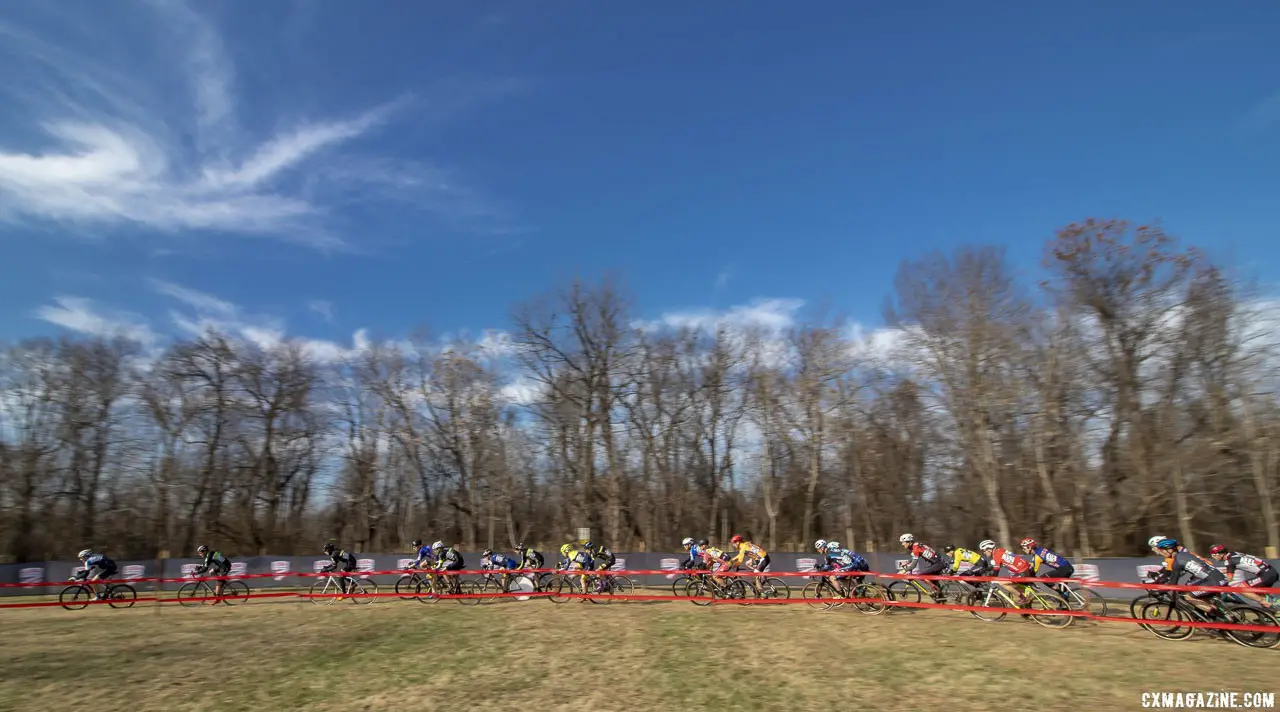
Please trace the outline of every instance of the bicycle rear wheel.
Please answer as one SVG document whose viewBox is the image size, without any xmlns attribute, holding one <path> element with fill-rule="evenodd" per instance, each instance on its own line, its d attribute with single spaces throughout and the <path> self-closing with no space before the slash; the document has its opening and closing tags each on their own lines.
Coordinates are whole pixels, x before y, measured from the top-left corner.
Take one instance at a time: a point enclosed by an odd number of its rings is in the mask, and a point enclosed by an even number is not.
<svg viewBox="0 0 1280 712">
<path fill-rule="evenodd" d="M 1228 638 L 1245 647 L 1264 648 L 1272 648 L 1280 646 L 1280 624 L 1272 614 L 1253 605 L 1243 604 L 1227 605 L 1227 613 L 1231 622 L 1245 625 L 1264 626 L 1272 628 L 1274 632 L 1234 630 L 1224 630 Z"/>
<path fill-rule="evenodd" d="M 630 596 L 635 595 L 635 586 L 633 581 L 628 577 L 624 575 L 616 575 L 611 578 L 610 592 L 616 596 Z"/>
<path fill-rule="evenodd" d="M 1068 588 L 1063 597 L 1071 610 L 1083 610 L 1094 616 L 1102 617 L 1107 614 L 1108 605 L 1106 599 L 1096 591 L 1088 588 Z"/>
<path fill-rule="evenodd" d="M 461 594 L 475 597 L 461 598 L 457 600 L 466 605 L 478 605 L 487 599 L 479 597 L 482 592 L 480 584 L 473 580 L 463 580 L 459 582 L 459 590 Z"/>
<path fill-rule="evenodd" d="M 107 595 L 108 605 L 118 609 L 131 608 L 135 603 L 137 596 L 136 590 L 130 584 L 115 584 L 109 588 Z"/>
<path fill-rule="evenodd" d="M 783 600 L 791 598 L 791 591 L 788 585 L 781 579 L 772 577 L 768 577 L 758 581 L 758 589 L 756 592 L 757 597 L 763 599 L 779 599 Z"/>
<path fill-rule="evenodd" d="M 877 615 L 887 611 L 889 598 L 887 591 L 882 587 L 873 583 L 860 583 L 854 587 L 852 597 L 856 599 L 872 599 L 861 601 L 855 601 L 851 603 L 859 612 L 869 615 Z"/>
<path fill-rule="evenodd" d="M 970 615 L 985 622 L 998 622 L 1007 616 L 1007 604 L 1001 596 L 982 590 L 975 590 L 969 597 L 966 606 L 981 608 L 985 610 L 969 610 Z"/>
<path fill-rule="evenodd" d="M 233 605 L 243 603 L 247 601 L 251 595 L 249 586 L 242 581 L 236 580 L 228 581 L 223 590 L 223 602 L 229 605 Z"/>
<path fill-rule="evenodd" d="M 92 590 L 87 586 L 80 584 L 74 584 L 64 588 L 59 595 L 59 601 L 62 607 L 67 610 L 80 610 L 88 606 L 94 597 Z"/>
<path fill-rule="evenodd" d="M 703 606 L 710 606 L 716 596 L 713 589 L 709 585 L 697 580 L 691 580 L 686 587 L 686 595 L 694 605 Z"/>
</svg>

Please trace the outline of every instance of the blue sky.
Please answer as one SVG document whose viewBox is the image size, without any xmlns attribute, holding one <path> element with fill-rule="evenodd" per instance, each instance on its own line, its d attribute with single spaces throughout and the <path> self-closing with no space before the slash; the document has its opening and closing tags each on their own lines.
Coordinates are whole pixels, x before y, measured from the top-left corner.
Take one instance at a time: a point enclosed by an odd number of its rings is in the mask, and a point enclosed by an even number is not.
<svg viewBox="0 0 1280 712">
<path fill-rule="evenodd" d="M 156 340 L 215 324 L 265 339 L 292 335 L 341 349 L 359 338 L 394 338 L 423 325 L 438 334 L 506 327 L 510 305 L 577 275 L 622 274 L 643 318 L 734 318 L 782 324 L 822 302 L 873 328 L 900 260 L 966 243 L 1002 244 L 1029 270 L 1055 227 L 1090 216 L 1162 219 L 1168 229 L 1269 284 L 1275 280 L 1280 210 L 1280 5 L 1259 2 L 923 3 L 587 3 L 90 2 L 20 0 L 0 4 L 0 329 L 0 340 L 70 330 L 95 334 L 119 328 Z"/>
</svg>

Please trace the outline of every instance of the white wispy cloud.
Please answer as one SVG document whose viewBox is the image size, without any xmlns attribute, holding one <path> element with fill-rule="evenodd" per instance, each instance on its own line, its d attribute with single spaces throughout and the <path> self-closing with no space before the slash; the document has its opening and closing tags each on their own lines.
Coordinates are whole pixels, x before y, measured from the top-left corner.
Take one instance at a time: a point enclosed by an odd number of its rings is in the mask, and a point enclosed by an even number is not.
<svg viewBox="0 0 1280 712">
<path fill-rule="evenodd" d="M 85 298 L 63 295 L 54 298 L 54 304 L 39 307 L 33 314 L 36 318 L 78 333 L 107 338 L 123 337 L 147 345 L 154 343 L 157 337 L 141 316 L 133 313 L 104 308 Z"/>
<path fill-rule="evenodd" d="M 408 104 L 403 97 L 346 117 L 300 120 L 266 136 L 245 131 L 239 122 L 235 67 L 218 29 L 192 6 L 176 0 L 151 0 L 137 9 L 156 16 L 132 18 L 130 9 L 112 5 L 110 22 L 160 29 L 145 47 L 135 48 L 127 35 L 105 48 L 103 38 L 119 34 L 78 17 L 58 24 L 69 34 L 55 43 L 30 30 L 0 21 L 0 63 L 10 68 L 0 86 L 0 100 L 10 118 L 28 122 L 24 131 L 8 131 L 0 141 L 0 221 L 45 221 L 83 229 L 134 225 L 165 233 L 206 230 L 249 235 L 265 235 L 326 249 L 345 244 L 331 225 L 330 199 L 352 185 L 378 184 L 384 193 L 411 194 L 429 209 L 453 215 L 449 201 L 457 188 L 440 189 L 433 172 L 419 164 L 396 163 L 397 182 L 388 182 L 386 169 L 362 170 L 379 162 L 377 157 L 339 155 L 343 146 L 379 130 Z M 159 94 L 176 79 L 186 92 Z M 93 40 L 73 36 L 77 26 Z M 158 63 L 147 53 L 154 50 L 162 55 Z M 76 47 L 100 48 L 94 55 Z"/>
<path fill-rule="evenodd" d="M 768 332 L 781 332 L 795 325 L 797 312 L 805 305 L 804 300 L 788 298 L 761 298 L 742 305 L 735 306 L 724 310 L 700 309 L 671 311 L 663 314 L 656 320 L 642 320 L 634 323 L 633 327 L 644 330 L 671 329 L 687 329 L 713 331 L 721 327 L 732 329 L 762 329 Z"/>
<path fill-rule="evenodd" d="M 309 310 L 321 316 L 326 322 L 333 322 L 333 306 L 332 302 L 325 300 L 313 300 L 308 303 Z"/>
</svg>

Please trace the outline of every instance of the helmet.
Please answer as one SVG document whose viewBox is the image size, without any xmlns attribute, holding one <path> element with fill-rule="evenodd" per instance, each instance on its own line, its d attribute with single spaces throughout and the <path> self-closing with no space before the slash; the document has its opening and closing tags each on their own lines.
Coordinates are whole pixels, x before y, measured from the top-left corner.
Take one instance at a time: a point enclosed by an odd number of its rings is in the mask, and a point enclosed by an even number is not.
<svg viewBox="0 0 1280 712">
<path fill-rule="evenodd" d="M 823 539 L 819 539 L 815 541 L 814 546 L 816 550 L 821 551 L 825 549 L 829 544 Z"/>
<path fill-rule="evenodd" d="M 743 537 L 740 535 L 735 535 L 731 537 L 730 542 L 736 544 L 743 542 Z"/>
<path fill-rule="evenodd" d="M 78 559 L 85 559 L 92 555 L 92 549 L 83 549 L 78 554 Z"/>
<path fill-rule="evenodd" d="M 994 541 L 987 539 L 989 540 L 984 540 L 979 543 L 978 548 L 983 551 L 996 548 L 996 545 Z"/>
<path fill-rule="evenodd" d="M 1218 544 L 1214 544 L 1216 545 L 1211 546 L 1209 550 L 1210 555 L 1224 554 L 1229 552 L 1225 546 Z"/>
<path fill-rule="evenodd" d="M 491 549 L 486 548 L 482 553 L 482 557 L 488 557 L 492 555 L 493 553 Z"/>
<path fill-rule="evenodd" d="M 903 533 L 899 538 L 900 543 L 911 543 L 915 541 L 914 536 L 910 533 Z"/>
<path fill-rule="evenodd" d="M 689 537 L 686 537 L 682 540 L 681 544 L 684 548 L 688 548 L 692 547 L 695 543 L 693 539 Z"/>
<path fill-rule="evenodd" d="M 419 539 L 414 539 L 411 543 L 411 547 L 417 548 L 422 546 L 422 541 Z"/>
<path fill-rule="evenodd" d="M 1037 544 L 1036 540 L 1028 537 L 1021 540 L 1020 546 L 1026 548 L 1034 548 Z"/>
<path fill-rule="evenodd" d="M 445 548 L 444 542 L 437 540 L 432 544 L 431 548 L 434 550 L 439 550 Z"/>
<path fill-rule="evenodd" d="M 952 545 L 947 544 L 944 548 L 944 553 L 949 554 L 953 553 L 955 549 L 956 548 Z"/>
<path fill-rule="evenodd" d="M 560 547 L 560 554 L 567 556 L 572 550 L 572 545 L 567 543 Z"/>
<path fill-rule="evenodd" d="M 333 543 L 325 543 L 323 547 L 323 551 L 328 552 L 332 552 L 335 547 Z"/>
<path fill-rule="evenodd" d="M 197 553 L 201 554 L 205 554 L 209 550 L 207 546 L 205 545 L 200 545 L 197 549 Z"/>
<path fill-rule="evenodd" d="M 1170 538 L 1166 538 L 1161 540 L 1157 543 L 1155 548 L 1160 549 L 1176 549 L 1178 546 L 1178 540 Z"/>
<path fill-rule="evenodd" d="M 1148 544 L 1149 548 L 1157 548 L 1158 543 L 1166 538 L 1162 535 L 1155 535 L 1148 539 Z"/>
<path fill-rule="evenodd" d="M 699 547 L 704 547 L 709 546 L 709 544 L 708 540 L 704 539 L 699 539 L 697 543 Z"/>
<path fill-rule="evenodd" d="M 842 548 L 841 544 L 837 541 L 830 541 L 826 543 L 828 549 L 837 549 L 837 550 Z"/>
<path fill-rule="evenodd" d="M 593 542 L 590 540 L 586 540 L 588 541 L 584 542 L 584 546 L 589 549 L 593 547 Z"/>
<path fill-rule="evenodd" d="M 516 545 L 514 550 L 517 551 L 525 551 L 526 549 L 525 545 L 521 542 Z"/>
</svg>

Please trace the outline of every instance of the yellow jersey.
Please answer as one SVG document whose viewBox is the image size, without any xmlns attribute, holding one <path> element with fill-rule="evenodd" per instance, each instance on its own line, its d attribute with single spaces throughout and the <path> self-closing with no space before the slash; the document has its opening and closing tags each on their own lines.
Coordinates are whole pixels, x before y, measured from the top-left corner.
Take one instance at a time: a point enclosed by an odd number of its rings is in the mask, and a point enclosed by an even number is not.
<svg viewBox="0 0 1280 712">
<path fill-rule="evenodd" d="M 971 566 L 976 566 L 982 559 L 982 555 L 974 551 L 962 548 L 958 548 L 953 551 L 953 558 L 952 569 L 960 572 L 962 563 L 967 563 Z"/>
<path fill-rule="evenodd" d="M 733 558 L 730 563 L 733 565 L 743 564 L 749 560 L 753 563 L 762 560 L 768 555 L 765 550 L 751 542 L 743 541 L 737 545 L 738 552 Z"/>
</svg>

